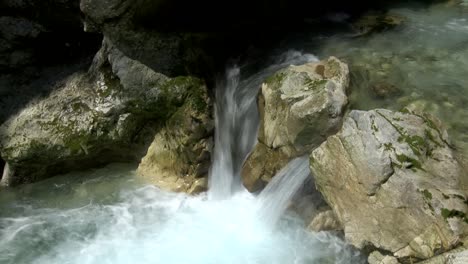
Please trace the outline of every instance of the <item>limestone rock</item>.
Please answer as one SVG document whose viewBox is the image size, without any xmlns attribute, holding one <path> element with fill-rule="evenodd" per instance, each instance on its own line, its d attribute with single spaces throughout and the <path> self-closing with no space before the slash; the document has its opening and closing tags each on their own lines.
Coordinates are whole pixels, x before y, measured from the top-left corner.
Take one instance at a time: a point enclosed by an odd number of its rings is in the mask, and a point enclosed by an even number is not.
<svg viewBox="0 0 468 264">
<path fill-rule="evenodd" d="M 86 32 L 101 32 L 105 37 L 113 42 L 115 46 L 130 58 L 138 61 L 156 71 L 172 77 L 174 76 L 198 73 L 199 75 L 211 62 L 209 58 L 198 44 L 204 39 L 205 34 L 185 32 L 183 33 L 164 30 L 159 30 L 146 26 L 144 21 L 150 18 L 141 17 L 145 11 L 151 12 L 148 15 L 153 20 L 157 13 L 158 7 L 164 1 L 166 5 L 172 1 L 158 0 L 154 1 L 106 0 L 81 0 L 80 4 L 80 8 L 84 15 L 84 27 Z"/>
<path fill-rule="evenodd" d="M 310 155 L 310 165 L 318 188 L 343 225 L 346 239 L 358 248 L 371 247 L 389 251 L 401 261 L 410 258 L 414 260 L 426 259 L 455 247 L 464 236 L 468 235 L 467 198 L 466 173 L 457 159 L 457 154 L 449 143 L 446 132 L 439 121 L 429 115 L 406 112 L 395 112 L 381 109 L 369 111 L 353 111 L 347 116 L 339 133 L 331 137 Z"/>
<path fill-rule="evenodd" d="M 380 252 L 376 251 L 375 251 L 371 253 L 368 258 L 368 263 L 371 264 L 399 264 L 398 260 L 395 257 L 386 255 L 387 256 L 382 255 Z"/>
<path fill-rule="evenodd" d="M 214 129 L 211 116 L 212 110 L 212 105 L 207 94 L 206 87 L 201 83 L 190 88 L 189 94 L 184 103 L 166 122 L 165 127 L 157 133 L 146 155 L 142 160 L 137 171 L 141 175 L 146 177 L 160 187 L 173 191 L 182 191 L 192 193 L 197 193 L 206 190 L 206 180 L 210 164 L 212 145 L 212 140 L 211 136 Z M 198 181 L 204 176 L 205 181 Z"/>
<path fill-rule="evenodd" d="M 327 210 L 319 213 L 315 216 L 310 224 L 309 223 L 308 230 L 309 230 L 317 232 L 322 231 L 336 231 L 341 230 L 343 229 L 341 224 L 332 210 Z"/>
<path fill-rule="evenodd" d="M 368 13 L 360 18 L 352 24 L 352 28 L 357 32 L 355 36 L 362 36 L 370 34 L 379 32 L 393 28 L 402 24 L 406 19 L 400 15 L 387 13 L 387 14 L 372 13 Z"/>
<path fill-rule="evenodd" d="M 280 168 L 293 158 L 308 152 L 325 140 L 327 136 L 336 132 L 340 127 L 344 108 L 348 102 L 346 92 L 349 83 L 348 66 L 333 56 L 328 59 L 318 62 L 314 62 L 298 66 L 291 66 L 277 72 L 266 80 L 263 84 L 259 95 L 258 104 L 260 116 L 260 125 L 257 144 L 245 163 L 242 173 L 244 185 L 251 191 L 259 190 Z"/>
<path fill-rule="evenodd" d="M 190 113 L 183 110 L 186 106 L 187 98 L 195 98 L 190 95 L 195 91 L 206 94 L 206 88 L 200 80 L 190 77 L 170 78 L 149 68 L 143 64 L 127 57 L 110 42 L 107 38 L 97 55 L 89 72 L 78 72 L 71 75 L 58 84 L 52 93 L 46 97 L 37 99 L 0 126 L 0 151 L 2 158 L 9 166 L 9 171 L 2 181 L 5 186 L 35 181 L 54 174 L 76 169 L 83 169 L 96 166 L 110 162 L 138 160 L 142 157 L 155 133 L 163 128 L 167 119 L 173 118 L 176 112 L 179 116 Z M 204 102 L 192 100 L 190 104 L 204 109 Z"/>
<path fill-rule="evenodd" d="M 420 264 L 463 264 L 468 263 L 468 252 L 467 248 L 462 246 L 440 255 L 434 257 L 425 261 L 419 262 L 417 263 Z"/>
</svg>

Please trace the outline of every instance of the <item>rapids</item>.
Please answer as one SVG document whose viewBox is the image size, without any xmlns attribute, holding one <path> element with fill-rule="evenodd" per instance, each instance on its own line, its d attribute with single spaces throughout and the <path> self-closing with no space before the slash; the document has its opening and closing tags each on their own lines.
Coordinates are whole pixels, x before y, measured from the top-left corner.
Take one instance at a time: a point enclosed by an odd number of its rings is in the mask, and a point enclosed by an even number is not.
<svg viewBox="0 0 468 264">
<path fill-rule="evenodd" d="M 351 66 L 350 109 L 387 108 L 397 110 L 412 103 L 414 107 L 430 112 L 443 120 L 447 125 L 456 147 L 468 154 L 468 80 L 465 75 L 468 64 L 468 10 L 464 6 L 435 5 L 429 8 L 399 8 L 391 11 L 406 18 L 402 25 L 394 29 L 357 38 L 347 32 L 321 36 L 301 35 L 299 42 L 293 40 L 287 46 L 306 52 L 291 51 L 284 53 L 261 71 L 250 74 L 245 65 L 230 67 L 218 82 L 216 90 L 215 119 L 216 123 L 215 146 L 208 193 L 193 197 L 164 191 L 147 184 L 135 175 L 135 166 L 126 164 L 114 164 L 102 169 L 72 173 L 14 189 L 0 190 L 0 264 L 47 263 L 91 264 L 112 263 L 208 264 L 239 263 L 272 264 L 365 263 L 364 257 L 332 233 L 312 233 L 305 230 L 306 224 L 297 215 L 287 210 L 290 200 L 308 175 L 307 160 L 299 159 L 293 161 L 277 175 L 260 194 L 250 194 L 242 187 L 239 175 L 242 164 L 255 143 L 258 126 L 258 116 L 255 99 L 260 85 L 264 78 L 282 67 L 318 60 L 310 52 L 322 58 L 333 55 L 343 59 Z M 383 82 L 400 88 L 399 94 L 389 98 L 378 98 L 370 92 L 372 85 Z M 347 14 L 334 15 L 335 22 L 346 24 Z"/>
</svg>

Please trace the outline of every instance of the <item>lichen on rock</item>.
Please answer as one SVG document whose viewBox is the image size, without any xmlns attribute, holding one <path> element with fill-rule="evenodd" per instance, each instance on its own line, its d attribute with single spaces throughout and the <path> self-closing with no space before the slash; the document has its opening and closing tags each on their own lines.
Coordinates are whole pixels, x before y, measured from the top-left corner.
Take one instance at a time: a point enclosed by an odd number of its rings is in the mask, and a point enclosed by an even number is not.
<svg viewBox="0 0 468 264">
<path fill-rule="evenodd" d="M 460 240 L 468 235 L 468 224 L 466 220 L 468 189 L 464 180 L 466 172 L 459 161 L 457 153 L 450 144 L 446 131 L 438 120 L 424 113 L 397 112 L 381 109 L 369 111 L 351 111 L 345 120 L 342 128 L 339 133 L 331 137 L 310 155 L 310 166 L 318 188 L 343 224 L 346 240 L 359 248 L 373 248 L 391 253 L 403 263 L 407 263 L 409 258 L 416 260 L 426 259 L 457 246 Z"/>
<path fill-rule="evenodd" d="M 242 173 L 244 185 L 251 191 L 259 190 L 273 177 L 275 173 L 291 159 L 308 152 L 325 140 L 327 136 L 336 132 L 341 124 L 341 120 L 347 101 L 346 91 L 349 81 L 347 65 L 333 57 L 319 62 L 313 62 L 298 66 L 291 66 L 277 72 L 265 80 L 260 91 L 258 102 L 260 117 L 260 125 L 257 144 L 245 163 Z"/>
<path fill-rule="evenodd" d="M 50 95 L 32 102 L 15 116 L 12 117 L 0 127 L 0 150 L 2 158 L 10 165 L 10 175 L 4 184 L 9 185 L 35 181 L 61 172 L 97 166 L 110 162 L 139 160 L 143 156 L 155 133 L 163 128 L 169 119 L 176 123 L 176 115 L 180 119 L 195 112 L 184 111 L 190 104 L 190 109 L 195 109 L 199 112 L 212 113 L 205 101 L 206 88 L 200 80 L 190 77 L 170 78 L 163 74 L 156 72 L 140 62 L 129 58 L 112 44 L 110 40 L 104 39 L 101 50 L 97 53 L 89 71 L 74 73 L 61 82 Z M 172 129 L 180 124 L 173 124 Z"/>
<path fill-rule="evenodd" d="M 187 94 L 182 106 L 165 122 L 164 128 L 157 133 L 152 143 L 147 152 L 146 156 L 142 159 L 137 172 L 162 188 L 174 191 L 182 191 L 192 193 L 197 193 L 206 190 L 207 184 L 207 177 L 210 164 L 212 145 L 213 124 L 211 115 L 212 111 L 212 104 L 207 93 L 206 87 L 199 79 L 187 77 L 188 78 L 179 78 L 175 81 L 180 85 L 186 85 Z"/>
</svg>

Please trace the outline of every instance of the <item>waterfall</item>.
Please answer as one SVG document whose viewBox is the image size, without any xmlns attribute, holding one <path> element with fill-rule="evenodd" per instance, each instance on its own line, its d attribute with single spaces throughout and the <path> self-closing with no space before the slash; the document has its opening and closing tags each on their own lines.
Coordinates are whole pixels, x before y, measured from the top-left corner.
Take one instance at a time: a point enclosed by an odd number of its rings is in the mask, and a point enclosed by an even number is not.
<svg viewBox="0 0 468 264">
<path fill-rule="evenodd" d="M 0 186 L 8 186 L 10 181 L 11 175 L 14 172 L 12 172 L 8 163 L 5 163 L 3 170 L 2 177 L 0 179 Z"/>
<path fill-rule="evenodd" d="M 290 64 L 300 64 L 317 58 L 296 52 L 288 52 L 282 56 L 271 66 L 256 74 L 248 75 L 245 68 L 236 66 L 227 70 L 225 78 L 219 81 L 216 90 L 215 119 L 216 125 L 215 146 L 209 182 L 209 193 L 196 196 L 167 192 L 152 185 L 134 180 L 134 167 L 115 165 L 100 169 L 52 178 L 34 184 L 34 188 L 27 187 L 16 194 L 12 188 L 0 191 L 0 262 L 5 264 L 24 263 L 46 264 L 53 263 L 88 264 L 111 263 L 115 264 L 142 263 L 178 264 L 182 263 L 203 264 L 228 264 L 235 263 L 258 264 L 276 264 L 293 263 L 302 264 L 325 263 L 347 264 L 364 263 L 363 258 L 339 238 L 327 233 L 312 233 L 305 230 L 303 221 L 293 215 L 284 214 L 290 200 L 309 173 L 307 158 L 299 158 L 292 161 L 276 175 L 261 193 L 256 196 L 243 189 L 240 172 L 244 161 L 256 142 L 259 119 L 256 102 L 257 93 L 264 79 L 279 69 Z"/>
<path fill-rule="evenodd" d="M 288 206 L 288 204 L 293 196 L 301 186 L 302 184 L 310 174 L 309 169 L 309 163 L 307 157 L 300 157 L 302 158 L 297 158 L 288 163 L 283 169 L 279 171 L 271 181 L 259 195 L 257 199 L 259 210 L 258 214 L 262 222 L 269 226 L 274 226 Z"/>
<path fill-rule="evenodd" d="M 283 67 L 291 65 L 304 63 L 318 60 L 315 56 L 308 54 L 303 54 L 297 51 L 288 51 L 280 56 L 275 63 L 260 72 L 242 80 L 242 67 L 234 66 L 226 71 L 225 80 L 218 81 L 216 88 L 215 119 L 215 143 L 213 164 L 210 172 L 208 196 L 210 200 L 218 200 L 229 199 L 237 192 L 246 192 L 242 185 L 240 175 L 243 163 L 254 146 L 256 141 L 259 122 L 259 117 L 256 102 L 257 95 L 264 79 Z M 286 208 L 289 201 L 309 174 L 308 161 L 304 157 L 292 161 L 274 177 L 257 199 L 259 217 L 265 220 L 270 226 L 274 225 Z"/>
</svg>

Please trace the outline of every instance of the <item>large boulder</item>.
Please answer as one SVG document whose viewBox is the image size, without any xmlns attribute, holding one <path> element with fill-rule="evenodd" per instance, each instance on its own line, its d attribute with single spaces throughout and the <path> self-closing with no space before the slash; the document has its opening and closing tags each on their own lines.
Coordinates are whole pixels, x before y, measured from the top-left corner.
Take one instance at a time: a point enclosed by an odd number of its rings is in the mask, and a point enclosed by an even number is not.
<svg viewBox="0 0 468 264">
<path fill-rule="evenodd" d="M 203 82 L 198 79 L 190 77 L 182 77 L 170 78 L 149 68 L 143 64 L 127 57 L 109 41 L 105 40 L 101 49 L 96 56 L 89 72 L 78 72 L 71 75 L 58 84 L 54 91 L 46 97 L 32 102 L 0 127 L 0 155 L 7 164 L 1 184 L 10 185 L 34 181 L 58 173 L 76 169 L 82 169 L 110 162 L 138 160 L 142 157 L 156 132 L 164 128 L 165 122 L 177 114 L 181 116 L 189 113 L 182 110 L 187 108 L 187 104 L 194 105 L 203 112 L 209 108 L 205 103 L 207 91 Z"/>
<path fill-rule="evenodd" d="M 205 86 L 202 83 L 192 86 L 188 97 L 183 105 L 167 120 L 163 129 L 157 133 L 145 156 L 142 160 L 136 172 L 162 188 L 174 191 L 181 191 L 191 193 L 197 193 L 206 190 L 208 173 L 211 162 L 212 138 L 214 127 L 212 116 L 212 105 L 207 95 Z"/>
<path fill-rule="evenodd" d="M 129 57 L 142 63 L 154 70 L 169 76 L 174 76 L 190 74 L 204 74 L 211 69 L 211 59 L 201 47 L 202 43 L 208 34 L 196 33 L 190 33 L 190 31 L 164 30 L 150 20 L 159 19 L 160 12 L 165 10 L 162 4 L 167 5 L 171 1 L 161 0 L 140 0 L 136 1 L 124 0 L 110 0 L 106 1 L 96 0 L 80 0 L 80 8 L 84 15 L 84 28 L 86 32 L 100 32 L 113 42 L 115 46 Z"/>
<path fill-rule="evenodd" d="M 356 247 L 368 250 L 377 250 L 396 258 L 403 263 L 426 259 L 457 246 L 468 233 L 468 200 L 467 175 L 459 161 L 456 153 L 439 121 L 429 115 L 406 112 L 394 112 L 382 109 L 369 111 L 353 111 L 346 117 L 341 130 L 312 152 L 310 156 L 310 167 L 316 181 L 316 185 L 343 225 L 346 239 Z"/>
<path fill-rule="evenodd" d="M 349 73 L 347 65 L 333 56 L 323 61 L 309 63 L 298 66 L 290 66 L 275 73 L 264 82 L 259 95 L 258 104 L 260 116 L 260 126 L 258 136 L 258 143 L 246 161 L 242 171 L 243 184 L 251 191 L 256 191 L 262 188 L 275 174 L 279 170 L 292 159 L 310 151 L 324 141 L 326 137 L 336 132 L 341 125 L 343 112 L 347 102 L 346 90 L 349 83 Z"/>
<path fill-rule="evenodd" d="M 468 250 L 466 246 L 462 246 L 455 249 L 427 260 L 426 261 L 418 262 L 418 264 L 463 264 L 468 263 Z"/>
</svg>

